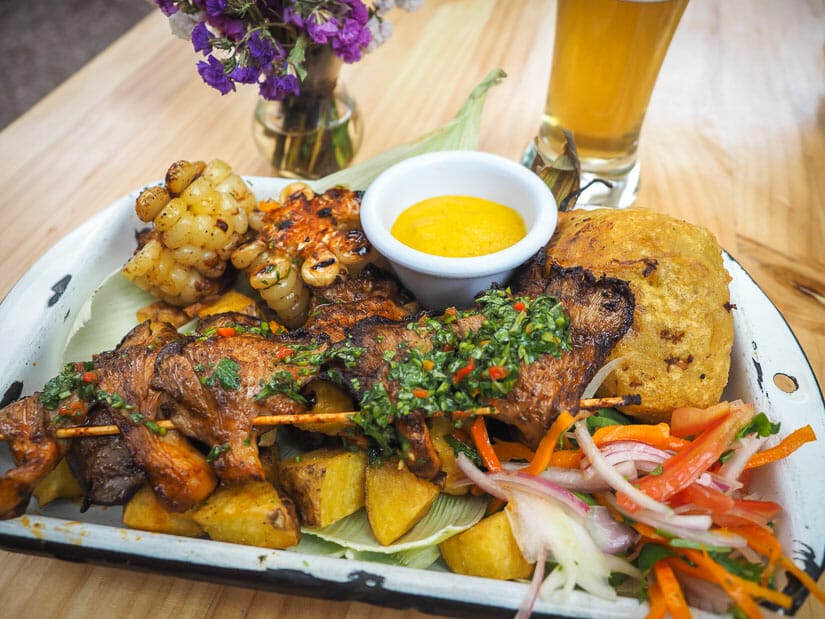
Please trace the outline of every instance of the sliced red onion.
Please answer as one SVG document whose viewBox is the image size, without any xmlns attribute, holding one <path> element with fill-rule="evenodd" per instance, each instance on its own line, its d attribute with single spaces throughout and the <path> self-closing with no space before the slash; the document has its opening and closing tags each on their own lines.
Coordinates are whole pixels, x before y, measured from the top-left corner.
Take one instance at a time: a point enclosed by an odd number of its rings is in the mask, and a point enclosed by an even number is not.
<svg viewBox="0 0 825 619">
<path fill-rule="evenodd" d="M 584 399 L 588 399 L 593 397 L 598 389 L 607 377 L 624 361 L 624 357 L 618 357 L 605 364 L 599 369 L 583 391 L 581 398 Z"/>
<path fill-rule="evenodd" d="M 605 460 L 586 428 L 584 422 L 577 422 L 575 426 L 575 435 L 581 449 L 595 469 L 613 489 L 625 493 L 629 499 L 641 507 L 663 514 L 669 514 L 673 511 L 669 506 L 650 497 L 634 486 L 612 466 Z"/>
<path fill-rule="evenodd" d="M 736 482 L 743 471 L 747 463 L 753 455 L 759 451 L 768 437 L 750 436 L 739 438 L 739 440 L 733 445 L 734 453 L 720 468 L 718 472 L 719 476 L 731 483 Z"/>
<path fill-rule="evenodd" d="M 611 555 L 625 550 L 631 546 L 638 536 L 631 528 L 617 521 L 606 507 L 599 505 L 591 506 L 584 523 L 585 528 L 602 551 Z"/>
<path fill-rule="evenodd" d="M 616 464 L 623 461 L 634 460 L 642 460 L 660 463 L 664 462 L 670 458 L 672 454 L 666 451 L 639 441 L 627 440 L 611 442 L 599 449 L 609 464 Z"/>
<path fill-rule="evenodd" d="M 465 454 L 461 453 L 456 457 L 456 463 L 462 471 L 474 484 L 487 493 L 495 497 L 503 500 L 507 500 L 507 494 L 499 485 L 491 481 L 488 476 L 474 465 Z"/>
<path fill-rule="evenodd" d="M 540 588 L 542 584 L 546 565 L 547 555 L 547 551 L 545 547 L 541 546 L 538 551 L 538 557 L 535 566 L 534 571 L 527 594 L 523 600 L 515 616 L 515 619 L 529 619 L 532 613 L 536 601 L 538 597 Z"/>
<path fill-rule="evenodd" d="M 571 490 L 590 493 L 610 489 L 609 485 L 600 476 L 589 473 L 587 469 L 583 470 L 571 469 L 556 467 L 549 467 L 538 476 Z M 637 475 L 636 468 L 632 462 L 623 462 L 615 467 L 622 475 L 630 479 L 635 479 Z"/>
<path fill-rule="evenodd" d="M 514 492 L 505 510 L 519 548 L 527 561 L 535 561 L 537 557 L 536 549 L 545 546 L 553 559 L 563 567 L 566 576 L 572 579 L 576 585 L 593 594 L 608 599 L 615 599 L 616 591 L 608 585 L 609 571 L 605 557 L 583 525 L 581 519 L 572 515 L 557 502 L 529 492 Z"/>
<path fill-rule="evenodd" d="M 721 614 L 727 612 L 731 604 L 731 599 L 722 588 L 713 583 L 696 578 L 682 572 L 676 572 L 678 578 L 684 589 L 687 600 L 690 605 L 696 608 L 710 612 Z"/>
<path fill-rule="evenodd" d="M 629 562 L 626 558 L 619 557 L 612 555 L 606 555 L 605 558 L 609 569 L 611 573 L 619 573 L 624 574 L 638 580 L 642 580 L 643 576 L 640 570 Z"/>
<path fill-rule="evenodd" d="M 575 579 L 563 569 L 562 565 L 557 565 L 545 579 L 541 586 L 539 594 L 542 599 L 548 600 L 560 591 L 560 595 L 556 602 L 564 604 L 569 593 L 575 588 Z"/>
<path fill-rule="evenodd" d="M 660 468 L 661 466 L 661 462 L 649 461 L 643 460 L 635 461 L 636 468 L 639 472 L 650 473 Z"/>
<path fill-rule="evenodd" d="M 585 502 L 568 490 L 544 478 L 522 473 L 502 473 L 488 473 L 487 478 L 493 483 L 497 485 L 509 494 L 508 490 L 514 490 L 527 492 L 556 501 L 567 507 L 580 517 L 585 517 L 590 508 Z"/>
<path fill-rule="evenodd" d="M 682 515 L 678 514 L 663 515 L 646 509 L 641 509 L 631 514 L 622 508 L 611 493 L 603 493 L 598 496 L 620 513 L 639 522 L 663 531 L 675 537 L 710 546 L 740 548 L 746 545 L 746 541 L 738 535 L 719 533 L 709 530 L 712 523 L 711 516 L 703 514 Z"/>
<path fill-rule="evenodd" d="M 730 493 L 741 488 L 743 484 L 736 480 L 730 481 L 721 477 L 717 474 L 706 471 L 699 476 L 695 483 L 710 488 L 717 490 L 726 494 Z"/>
</svg>

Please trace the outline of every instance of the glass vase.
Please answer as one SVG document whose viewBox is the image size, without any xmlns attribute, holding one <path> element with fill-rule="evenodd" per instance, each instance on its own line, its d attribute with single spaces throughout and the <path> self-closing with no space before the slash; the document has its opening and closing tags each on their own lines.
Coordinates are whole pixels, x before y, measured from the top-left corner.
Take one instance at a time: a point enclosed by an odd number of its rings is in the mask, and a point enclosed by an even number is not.
<svg viewBox="0 0 825 619">
<path fill-rule="evenodd" d="M 316 179 L 346 167 L 353 159 L 360 144 L 362 127 L 355 101 L 338 81 L 342 61 L 327 48 L 313 48 L 307 51 L 306 65 L 307 73 L 301 84 L 300 95 L 289 96 L 282 101 L 259 100 L 256 105 L 253 121 L 253 132 L 259 151 L 271 162 L 274 175 L 291 178 Z"/>
</svg>

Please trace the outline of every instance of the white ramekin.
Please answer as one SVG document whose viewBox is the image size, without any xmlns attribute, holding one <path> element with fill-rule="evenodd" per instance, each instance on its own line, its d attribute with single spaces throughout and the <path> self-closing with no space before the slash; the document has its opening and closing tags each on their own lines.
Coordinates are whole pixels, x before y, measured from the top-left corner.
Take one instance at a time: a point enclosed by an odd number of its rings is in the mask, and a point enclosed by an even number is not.
<svg viewBox="0 0 825 619">
<path fill-rule="evenodd" d="M 361 220 L 364 231 L 372 244 L 390 263 L 401 281 L 425 307 L 439 311 L 450 306 L 469 307 L 477 293 L 488 288 L 494 283 L 505 284 L 517 266 L 525 262 L 549 241 L 557 223 L 557 207 L 551 191 L 533 172 L 519 164 L 500 156 L 474 151 L 444 151 L 412 157 L 389 168 L 376 178 L 366 191 L 361 204 Z M 402 211 L 421 200 L 440 195 L 465 195 L 479 197 L 503 204 L 516 210 L 524 221 L 528 233 L 519 242 L 498 252 L 476 257 L 442 257 L 415 250 L 395 238 L 389 230 Z"/>
</svg>

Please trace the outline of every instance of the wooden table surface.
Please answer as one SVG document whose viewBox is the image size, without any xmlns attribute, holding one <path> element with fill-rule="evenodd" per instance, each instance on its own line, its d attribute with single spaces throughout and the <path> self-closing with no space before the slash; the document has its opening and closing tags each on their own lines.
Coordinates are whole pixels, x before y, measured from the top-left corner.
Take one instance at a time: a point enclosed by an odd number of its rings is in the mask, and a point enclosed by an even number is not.
<svg viewBox="0 0 825 619">
<path fill-rule="evenodd" d="M 641 148 L 642 186 L 637 202 L 708 227 L 751 274 L 792 325 L 820 381 L 825 377 L 825 43 L 825 0 L 691 0 L 663 68 L 643 130 Z M 199 81 L 190 45 L 172 37 L 161 14 L 152 14 L 0 134 L 0 190 L 3 227 L 0 232 L 0 297 L 57 240 L 114 199 L 161 176 L 173 160 L 223 158 L 242 174 L 267 175 L 267 164 L 257 153 L 250 132 L 255 93 L 250 89 L 222 97 Z M 475 84 L 493 67 L 503 67 L 509 77 L 490 93 L 483 120 L 480 148 L 517 159 L 537 129 L 547 85 L 554 27 L 554 4 L 548 0 L 426 0 L 424 9 L 413 14 L 394 13 L 395 34 L 387 44 L 358 64 L 344 68 L 344 79 L 360 105 L 366 129 L 361 159 L 420 135 L 450 118 Z M 422 617 L 417 610 L 399 611 L 357 603 L 320 601 L 142 573 L 0 552 L 0 615 L 11 617 L 163 616 L 190 617 Z M 807 618 L 825 616 L 825 606 L 809 600 L 797 616 Z"/>
</svg>

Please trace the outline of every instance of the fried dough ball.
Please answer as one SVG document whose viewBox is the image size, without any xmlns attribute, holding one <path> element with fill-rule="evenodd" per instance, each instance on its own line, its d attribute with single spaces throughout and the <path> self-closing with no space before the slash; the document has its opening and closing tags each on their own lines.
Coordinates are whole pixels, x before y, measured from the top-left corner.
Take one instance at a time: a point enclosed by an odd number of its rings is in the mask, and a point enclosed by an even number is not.
<svg viewBox="0 0 825 619">
<path fill-rule="evenodd" d="M 255 210 L 257 201 L 245 182 L 223 161 L 215 160 L 207 164 L 201 161 L 191 162 L 182 160 L 172 164 L 167 172 L 164 185 L 146 188 L 137 198 L 135 208 L 140 220 L 153 223 L 151 231 L 140 236 L 137 250 L 122 269 L 123 274 L 141 287 L 167 303 L 178 306 L 185 306 L 221 291 L 225 286 L 224 275 L 232 252 L 243 240 L 248 228 L 249 214 Z"/>
<path fill-rule="evenodd" d="M 262 202 L 258 211 L 250 219 L 251 225 L 257 232 L 255 238 L 236 249 L 232 255 L 232 263 L 236 268 L 246 270 L 250 283 L 284 323 L 291 327 L 301 324 L 305 321 L 311 293 L 307 287 L 318 288 L 329 286 L 338 279 L 358 274 L 371 260 L 374 254 L 360 226 L 360 198 L 355 192 L 341 188 L 331 189 L 322 194 L 316 194 L 305 183 L 291 183 L 281 191 L 278 201 Z"/>
<path fill-rule="evenodd" d="M 668 420 L 673 409 L 679 406 L 707 407 L 718 402 L 727 383 L 733 337 L 733 326 L 728 285 L 730 278 L 722 263 L 722 250 L 713 235 L 705 229 L 647 209 L 646 208 L 578 210 L 560 213 L 556 231 L 547 248 L 548 257 L 564 266 L 579 265 L 589 269 L 597 276 L 604 274 L 628 281 L 636 299 L 636 310 L 632 327 L 611 353 L 610 359 L 623 358 L 619 366 L 602 384 L 600 395 L 641 394 L 642 405 L 627 408 L 625 412 L 647 421 Z"/>
</svg>

